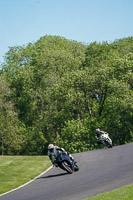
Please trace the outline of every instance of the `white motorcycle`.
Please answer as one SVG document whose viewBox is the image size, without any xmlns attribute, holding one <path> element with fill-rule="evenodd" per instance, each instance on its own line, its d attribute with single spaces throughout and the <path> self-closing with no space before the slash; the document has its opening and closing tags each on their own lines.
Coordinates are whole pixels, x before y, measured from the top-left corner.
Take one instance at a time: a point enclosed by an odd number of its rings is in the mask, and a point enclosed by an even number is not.
<svg viewBox="0 0 133 200">
<path fill-rule="evenodd" d="M 108 133 L 102 133 L 100 137 L 100 141 L 101 143 L 109 148 L 112 148 L 112 140 L 110 138 Z"/>
</svg>

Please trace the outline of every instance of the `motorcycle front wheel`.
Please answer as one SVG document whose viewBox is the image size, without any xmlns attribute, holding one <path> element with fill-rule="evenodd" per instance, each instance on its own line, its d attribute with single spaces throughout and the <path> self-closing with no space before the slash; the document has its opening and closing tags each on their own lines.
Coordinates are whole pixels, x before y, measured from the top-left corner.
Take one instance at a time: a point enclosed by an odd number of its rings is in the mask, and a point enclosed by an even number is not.
<svg viewBox="0 0 133 200">
<path fill-rule="evenodd" d="M 63 161 L 62 164 L 62 166 L 64 169 L 65 170 L 70 174 L 74 173 L 73 172 L 73 169 L 69 162 L 67 161 Z"/>
<path fill-rule="evenodd" d="M 107 143 L 108 148 L 112 148 L 112 145 L 109 140 L 106 140 L 106 145 Z"/>
</svg>

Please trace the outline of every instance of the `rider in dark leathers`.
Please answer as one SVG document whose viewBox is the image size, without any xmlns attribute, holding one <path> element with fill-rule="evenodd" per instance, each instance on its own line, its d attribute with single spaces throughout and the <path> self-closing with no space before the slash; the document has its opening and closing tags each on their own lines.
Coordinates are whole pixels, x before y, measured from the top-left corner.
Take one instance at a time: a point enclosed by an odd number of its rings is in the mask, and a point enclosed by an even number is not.
<svg viewBox="0 0 133 200">
<path fill-rule="evenodd" d="M 48 147 L 48 155 L 50 159 L 51 163 L 52 161 L 53 166 L 59 167 L 58 166 L 54 161 L 54 157 L 57 157 L 59 151 L 60 152 L 61 152 L 69 156 L 71 160 L 75 161 L 74 160 L 74 159 L 72 155 L 70 153 L 65 151 L 64 148 L 59 147 L 57 146 L 52 145 L 54 144 L 49 144 Z"/>
</svg>

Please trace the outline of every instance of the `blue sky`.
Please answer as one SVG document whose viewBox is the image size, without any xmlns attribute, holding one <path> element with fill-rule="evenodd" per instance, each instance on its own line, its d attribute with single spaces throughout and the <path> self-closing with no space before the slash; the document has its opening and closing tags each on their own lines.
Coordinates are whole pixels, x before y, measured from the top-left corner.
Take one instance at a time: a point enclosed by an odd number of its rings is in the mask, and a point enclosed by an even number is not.
<svg viewBox="0 0 133 200">
<path fill-rule="evenodd" d="M 0 0 L 0 62 L 3 62 L 3 57 L 10 47 L 20 45 L 25 45 L 31 42 L 36 42 L 41 37 L 45 35 L 57 35 L 63 37 L 70 40 L 74 40 L 88 44 L 95 41 L 99 42 L 106 41 L 111 42 L 116 39 L 125 38 L 123 37 L 133 36 L 133 0 Z"/>
</svg>

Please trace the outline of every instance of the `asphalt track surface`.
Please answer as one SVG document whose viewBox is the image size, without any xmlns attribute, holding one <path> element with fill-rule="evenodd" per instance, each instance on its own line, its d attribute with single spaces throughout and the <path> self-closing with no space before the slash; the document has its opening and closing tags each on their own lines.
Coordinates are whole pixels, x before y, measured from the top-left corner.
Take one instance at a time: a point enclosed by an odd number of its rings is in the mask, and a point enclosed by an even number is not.
<svg viewBox="0 0 133 200">
<path fill-rule="evenodd" d="M 80 168 L 79 172 L 75 172 L 72 174 L 68 174 L 64 171 L 59 168 L 54 167 L 40 177 L 36 179 L 31 183 L 22 188 L 4 195 L 0 197 L 0 200 L 81 200 L 85 198 L 89 197 L 108 191 L 121 187 L 125 185 L 133 183 L 133 143 L 129 144 L 118 146 L 111 149 L 106 148 L 82 153 L 74 154 L 74 156 L 77 161 Z"/>
</svg>

